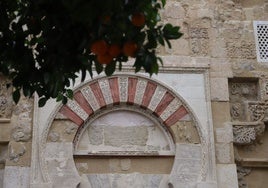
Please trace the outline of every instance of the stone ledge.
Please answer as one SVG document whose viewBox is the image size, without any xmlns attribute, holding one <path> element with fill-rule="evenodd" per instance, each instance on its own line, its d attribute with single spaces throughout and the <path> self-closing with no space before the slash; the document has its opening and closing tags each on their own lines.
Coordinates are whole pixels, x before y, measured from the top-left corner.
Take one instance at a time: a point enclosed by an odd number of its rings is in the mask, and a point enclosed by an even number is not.
<svg viewBox="0 0 268 188">
<path fill-rule="evenodd" d="M 241 160 L 240 158 L 238 162 L 237 160 L 237 164 L 241 165 L 239 166 L 248 167 L 260 167 L 267 168 L 268 166 L 268 158 L 241 158 Z"/>
</svg>

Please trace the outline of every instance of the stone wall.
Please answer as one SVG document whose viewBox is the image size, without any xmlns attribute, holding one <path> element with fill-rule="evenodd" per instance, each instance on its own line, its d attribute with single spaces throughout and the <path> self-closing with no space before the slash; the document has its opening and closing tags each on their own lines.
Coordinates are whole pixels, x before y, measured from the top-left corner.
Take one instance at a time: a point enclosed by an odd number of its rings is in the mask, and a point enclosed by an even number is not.
<svg viewBox="0 0 268 188">
<path fill-rule="evenodd" d="M 32 132 L 33 104 L 33 100 L 31 99 L 22 98 L 20 102 L 15 106 L 12 100 L 12 87 L 9 81 L 2 76 L 0 76 L 0 99 L 1 103 L 0 106 L 1 110 L 0 119 L 0 124 L 1 128 L 0 135 L 0 142 L 1 146 L 0 153 L 1 158 L 0 163 L 1 175 L 1 180 L 0 187 L 29 187 L 30 183 L 30 174 L 31 152 L 32 149 L 31 144 Z"/>
<path fill-rule="evenodd" d="M 210 187 L 229 188 L 240 187 L 261 188 L 267 185 L 266 176 L 268 172 L 267 157 L 268 139 L 267 140 L 268 111 L 268 64 L 257 62 L 256 48 L 253 21 L 268 21 L 268 0 L 167 0 L 166 8 L 162 12 L 163 22 L 170 22 L 180 26 L 184 34 L 182 38 L 172 42 L 173 49 L 162 47 L 157 50 L 163 58 L 165 66 L 161 69 L 159 75 L 154 78 L 168 86 L 171 91 L 176 91 L 185 101 L 193 111 L 201 126 L 196 128 L 196 122 L 187 116 L 174 124 L 173 120 L 169 120 L 173 125 L 168 128 L 174 141 L 173 145 L 183 150 L 183 144 L 188 143 L 197 146 L 201 145 L 204 141 L 200 134 L 204 130 L 208 131 L 208 135 L 214 135 L 208 140 L 209 147 L 215 154 L 215 161 L 210 164 L 204 164 L 215 171 L 216 177 L 210 174 L 210 180 L 217 179 L 217 186 L 214 182 L 202 184 L 202 177 L 198 177 L 200 181 L 197 187 Z M 91 157 L 88 159 L 75 153 L 75 160 L 70 160 L 54 154 L 52 150 L 47 150 L 46 159 L 50 164 L 47 168 L 40 160 L 42 152 L 40 148 L 49 146 L 60 153 L 61 148 L 66 148 L 66 153 L 60 154 L 72 158 L 73 153 L 71 145 L 80 129 L 77 124 L 82 125 L 90 113 L 98 113 L 99 107 L 106 103 L 111 106 L 113 100 L 137 103 L 154 110 L 148 103 L 156 88 L 154 84 L 148 86 L 148 98 L 143 101 L 136 101 L 133 97 L 129 99 L 119 96 L 114 92 L 103 97 L 103 102 L 93 97 L 92 109 L 82 105 L 84 110 L 77 108 L 77 104 L 86 103 L 80 98 L 82 92 L 76 95 L 76 103 L 69 104 L 69 108 L 73 109 L 75 113 L 68 112 L 71 120 L 57 111 L 59 107 L 50 101 L 45 109 L 36 109 L 33 99 L 22 99 L 18 105 L 14 105 L 11 99 L 12 87 L 5 89 L 9 81 L 0 76 L 0 187 L 10 188 L 14 187 L 29 188 L 31 183 L 33 187 L 51 187 L 50 181 L 47 174 L 34 170 L 30 175 L 30 169 L 48 168 L 45 171 L 55 175 L 55 181 L 61 181 L 68 177 L 75 184 L 81 182 L 81 186 L 89 187 L 88 182 L 92 179 L 96 180 L 93 184 L 98 180 L 109 179 L 111 187 L 121 187 L 116 185 L 128 180 L 134 182 L 138 180 L 151 187 L 157 184 L 167 184 L 170 172 L 174 175 L 169 180 L 171 184 L 183 174 L 176 174 L 174 167 L 184 160 L 185 170 L 188 163 L 193 164 L 194 156 L 188 155 L 186 161 L 179 155 L 161 156 L 156 157 L 139 156 L 139 160 L 132 156 L 115 156 L 99 155 L 104 151 L 110 151 L 123 150 L 123 144 L 112 136 L 124 135 L 125 142 L 134 146 L 130 150 L 134 152 L 148 150 L 157 154 L 172 150 L 170 143 L 159 129 L 154 128 L 155 122 L 139 128 L 128 126 L 123 132 L 122 125 L 116 124 L 112 127 L 92 122 L 83 134 L 87 134 L 87 142 L 81 142 L 78 148 L 84 151 L 91 149 Z M 115 84 L 114 79 L 100 85 L 91 85 L 100 91 L 105 90 L 107 84 Z M 68 168 L 78 172 L 68 171 L 62 180 L 61 172 Z M 141 81 L 138 86 L 143 94 L 145 91 Z M 157 90 L 159 97 L 155 97 L 155 101 L 162 97 L 161 90 Z M 33 116 L 33 110 L 39 110 L 39 115 Z M 193 172 L 187 172 L 189 177 L 196 177 Z M 51 119 L 49 115 L 52 111 L 57 114 Z M 149 166 L 157 163 L 162 164 L 149 169 Z M 124 90 L 125 86 L 123 80 L 120 89 Z M 132 68 L 126 67 L 124 71 L 129 72 Z M 123 175 L 119 176 L 115 174 L 131 174 L 131 176 Z M 158 142 L 157 137 L 161 137 L 162 143 Z M 207 125 L 214 125 L 211 131 Z M 66 108 L 62 108 L 60 112 L 66 112 Z M 132 135 L 139 139 L 132 140 Z M 42 142 L 49 145 L 42 147 Z M 98 176 L 101 172 L 108 174 Z M 46 130 L 47 123 L 51 127 Z M 142 178 L 140 174 L 148 174 Z M 92 157 L 94 152 L 98 157 Z M 199 168 L 199 162 L 194 168 Z M 76 117 L 75 112 L 81 115 Z M 174 185 L 182 188 L 183 185 Z M 59 168 L 54 171 L 57 164 Z M 188 183 L 187 186 L 195 186 Z M 155 111 L 160 113 L 159 109 Z"/>
</svg>

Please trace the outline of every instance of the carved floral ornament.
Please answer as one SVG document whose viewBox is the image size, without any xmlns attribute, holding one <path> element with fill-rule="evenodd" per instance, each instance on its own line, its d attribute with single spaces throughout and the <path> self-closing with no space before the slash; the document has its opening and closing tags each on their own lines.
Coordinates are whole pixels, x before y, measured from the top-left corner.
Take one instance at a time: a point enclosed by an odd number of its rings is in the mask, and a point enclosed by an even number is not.
<svg viewBox="0 0 268 188">
<path fill-rule="evenodd" d="M 264 122 L 267 121 L 268 116 L 268 100 L 266 100 L 262 102 L 256 101 L 258 102 L 248 102 L 248 112 L 247 110 L 249 121 L 247 122 L 235 122 L 233 123 L 233 127 L 234 143 L 237 144 L 242 145 L 251 144 L 257 140 L 257 138 L 263 134 L 265 130 L 265 126 Z"/>
<path fill-rule="evenodd" d="M 251 122 L 252 121 L 263 121 L 266 117 L 268 114 L 268 100 L 263 100 L 265 101 L 251 102 L 248 103 L 248 107 L 250 115 Z"/>
<path fill-rule="evenodd" d="M 261 92 L 260 90 L 261 95 L 259 95 L 258 88 L 258 84 L 257 80 L 244 80 L 243 82 L 239 81 L 232 81 L 229 86 L 230 96 L 230 100 L 231 106 L 230 111 L 233 123 L 233 127 L 234 143 L 241 145 L 251 144 L 256 141 L 258 136 L 262 135 L 265 129 L 265 125 L 264 122 L 267 121 L 268 115 L 268 101 L 266 97 L 266 87 L 267 83 L 266 79 L 261 79 Z"/>
<path fill-rule="evenodd" d="M 259 136 L 264 132 L 265 128 L 265 126 L 263 122 L 259 123 L 253 122 L 255 123 L 246 123 L 246 125 L 245 125 L 242 123 L 233 125 L 233 129 L 234 141 L 235 144 L 244 145 L 250 144 L 254 142 L 257 138 Z"/>
</svg>

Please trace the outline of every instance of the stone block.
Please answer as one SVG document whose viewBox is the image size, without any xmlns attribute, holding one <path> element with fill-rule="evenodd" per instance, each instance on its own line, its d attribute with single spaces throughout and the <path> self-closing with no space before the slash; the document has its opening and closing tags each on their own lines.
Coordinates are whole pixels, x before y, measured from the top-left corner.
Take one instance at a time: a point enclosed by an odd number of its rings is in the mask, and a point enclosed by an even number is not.
<svg viewBox="0 0 268 188">
<path fill-rule="evenodd" d="M 116 172 L 120 171 L 120 159 L 109 159 L 109 168 L 110 172 Z"/>
<path fill-rule="evenodd" d="M 234 164 L 217 164 L 217 178 L 218 188 L 238 188 L 238 181 L 237 176 L 236 165 Z"/>
<path fill-rule="evenodd" d="M 53 187 L 62 188 L 71 188 L 76 187 L 79 183 L 80 181 L 80 177 L 74 163 L 73 156 L 73 144 L 68 142 L 56 143 L 57 142 L 53 143 L 47 143 L 47 145 L 45 155 L 46 153 L 45 158 L 48 170 L 49 175 L 52 180 Z"/>
<path fill-rule="evenodd" d="M 103 139 L 104 139 L 103 135 L 104 127 L 101 125 L 90 125 L 87 131 L 88 132 L 88 136 L 89 138 L 90 144 L 94 145 L 98 145 L 103 144 Z"/>
<path fill-rule="evenodd" d="M 222 128 L 216 128 L 215 133 L 216 138 L 216 142 L 221 143 L 229 143 L 233 142 L 233 128 L 231 124 L 230 123 L 226 123 L 224 127 Z"/>
<path fill-rule="evenodd" d="M 78 128 L 78 127 L 76 124 L 69 120 L 63 119 L 57 119 L 59 120 L 54 120 L 50 129 L 50 131 L 48 137 L 48 142 L 72 142 L 76 132 Z"/>
<path fill-rule="evenodd" d="M 224 39 L 220 38 L 216 38 L 216 40 L 211 40 L 210 44 L 211 46 L 211 53 L 212 57 L 219 58 L 225 58 L 227 55 L 226 49 L 226 45 Z"/>
<path fill-rule="evenodd" d="M 216 152 L 216 155 L 217 163 L 221 163 L 226 164 L 234 162 L 232 160 L 233 157 L 230 155 L 234 154 L 231 152 L 231 144 L 227 143 L 219 143 L 215 145 L 217 146 L 215 148 Z"/>
<path fill-rule="evenodd" d="M 200 139 L 198 133 L 198 132 L 195 126 L 194 127 L 194 122 L 190 121 L 182 121 L 177 123 L 173 126 L 171 126 L 171 131 L 172 129 L 173 134 L 175 137 L 176 143 L 191 143 L 195 144 L 200 143 Z"/>
<path fill-rule="evenodd" d="M 83 173 L 84 174 L 85 172 L 86 174 L 89 168 L 88 163 L 84 162 L 85 163 L 76 162 L 75 164 L 77 169 L 79 172 L 79 173 Z"/>
<path fill-rule="evenodd" d="M 0 169 L 0 187 L 2 188 L 3 187 L 4 175 L 4 169 Z"/>
<path fill-rule="evenodd" d="M 172 170 L 170 175 L 169 182 L 174 188 L 178 188 L 187 187 L 192 188 L 196 187 L 197 182 L 200 175 L 201 169 L 201 149 L 200 145 L 188 144 L 176 144 L 176 156 Z"/>
<path fill-rule="evenodd" d="M 224 78 L 229 78 L 233 76 L 231 64 L 230 64 L 228 59 L 224 58 L 219 58 L 217 59 L 213 59 L 210 64 L 210 77 L 217 78 L 221 77 Z"/>
<path fill-rule="evenodd" d="M 47 183 L 39 182 L 37 183 L 32 183 L 30 184 L 30 188 L 53 188 L 51 183 Z"/>
<path fill-rule="evenodd" d="M 167 4 L 166 4 L 163 17 L 168 18 L 173 18 L 177 19 L 181 18 L 182 19 L 185 15 L 185 9 L 180 5 L 182 4 L 175 2 L 177 3 L 171 2 L 167 2 Z"/>
<path fill-rule="evenodd" d="M 197 184 L 197 188 L 217 188 L 217 183 L 215 182 L 201 182 Z"/>
<path fill-rule="evenodd" d="M 145 146 L 148 139 L 148 131 L 147 127 L 143 126 L 126 127 L 112 126 L 107 126 L 104 130 L 104 139 L 105 145 L 108 145 L 118 147 L 126 145 L 130 145 Z"/>
<path fill-rule="evenodd" d="M 230 122 L 231 118 L 230 115 L 230 111 L 229 102 L 213 102 L 211 103 L 212 107 L 212 115 L 213 123 L 215 128 L 223 128 L 221 127 L 225 126 L 226 122 Z"/>
<path fill-rule="evenodd" d="M 111 188 L 110 182 L 109 178 L 107 174 L 92 174 L 88 175 L 88 178 L 90 183 L 92 187 L 97 188 Z"/>
<path fill-rule="evenodd" d="M 159 185 L 161 184 L 161 188 L 166 188 L 168 187 L 163 185 L 168 182 L 167 181 L 167 175 L 165 174 L 148 174 L 132 173 L 130 174 L 87 174 L 88 178 L 91 185 L 91 187 L 98 188 L 140 188 L 144 187 L 149 188 L 159 188 L 160 186 Z"/>
<path fill-rule="evenodd" d="M 92 188 L 92 187 L 87 176 L 88 175 L 83 174 L 81 177 L 81 181 L 79 185 L 79 188 Z"/>
<path fill-rule="evenodd" d="M 30 166 L 31 160 L 31 149 L 32 143 L 30 142 L 18 142 L 12 141 L 9 143 L 8 150 L 8 157 L 6 161 L 6 165 L 11 166 Z"/>
<path fill-rule="evenodd" d="M 121 169 L 122 171 L 126 171 L 130 170 L 131 166 L 131 160 L 129 159 L 121 159 L 120 162 Z"/>
<path fill-rule="evenodd" d="M 30 186 L 30 168 L 28 167 L 10 166 L 6 166 L 5 168 L 4 175 L 3 188 L 29 188 Z"/>
<path fill-rule="evenodd" d="M 167 46 L 163 47 L 165 48 L 165 53 L 168 54 L 176 55 L 181 56 L 186 55 L 184 56 L 190 55 L 191 51 L 189 41 L 183 37 L 179 40 L 173 41 L 171 41 L 172 48 L 168 48 Z"/>
<path fill-rule="evenodd" d="M 1 128 L 0 135 L 0 142 L 8 142 L 10 141 L 11 127 L 10 123 L 5 122 L 1 122 L 0 125 L 0 130 Z"/>
<path fill-rule="evenodd" d="M 211 100 L 214 101 L 229 101 L 228 83 L 228 79 L 226 78 L 211 78 L 210 82 L 211 88 Z"/>
</svg>

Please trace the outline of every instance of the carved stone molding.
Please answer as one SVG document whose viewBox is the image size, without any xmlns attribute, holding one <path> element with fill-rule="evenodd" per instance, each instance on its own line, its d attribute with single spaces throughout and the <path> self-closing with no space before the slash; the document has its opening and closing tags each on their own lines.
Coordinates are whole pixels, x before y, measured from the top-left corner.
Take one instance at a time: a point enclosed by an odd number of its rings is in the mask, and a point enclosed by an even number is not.
<svg viewBox="0 0 268 188">
<path fill-rule="evenodd" d="M 248 188 L 247 182 L 246 181 L 244 177 L 250 174 L 251 173 L 251 169 L 250 168 L 240 167 L 242 166 L 237 166 L 237 170 L 238 182 L 239 188 Z"/>
<path fill-rule="evenodd" d="M 257 138 L 259 136 L 264 132 L 265 128 L 265 124 L 261 122 L 252 122 L 254 123 L 246 122 L 241 123 L 239 124 L 233 125 L 233 131 L 234 139 L 234 143 L 240 145 L 244 145 L 253 143 Z"/>
</svg>

